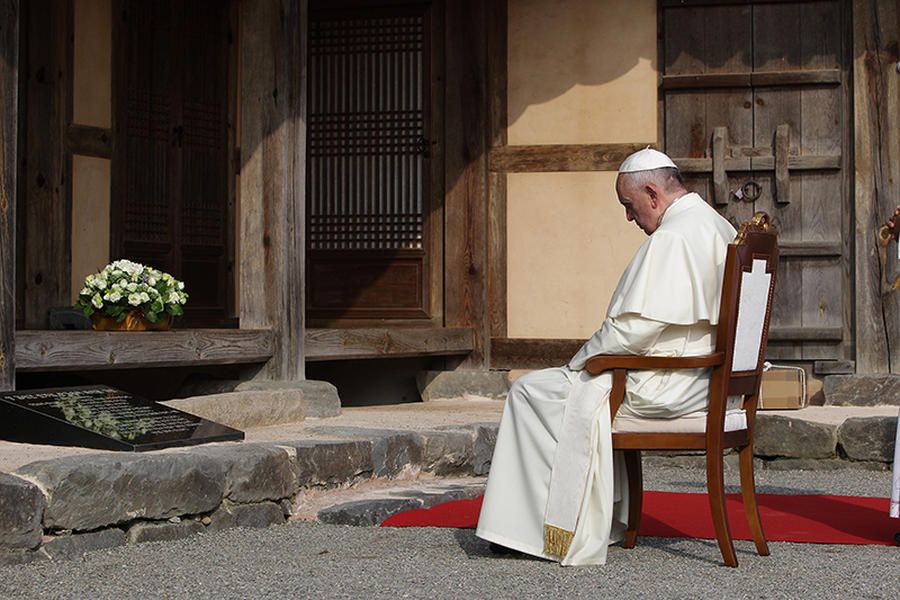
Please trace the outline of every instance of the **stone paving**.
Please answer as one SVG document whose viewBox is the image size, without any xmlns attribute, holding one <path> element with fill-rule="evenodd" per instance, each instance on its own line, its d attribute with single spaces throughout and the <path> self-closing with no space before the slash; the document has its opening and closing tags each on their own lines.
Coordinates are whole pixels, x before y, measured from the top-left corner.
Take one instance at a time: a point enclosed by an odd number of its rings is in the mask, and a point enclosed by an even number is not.
<svg viewBox="0 0 900 600">
<path fill-rule="evenodd" d="M 13 563 L 77 556 L 83 551 L 145 541 L 171 540 L 234 527 L 261 527 L 303 518 L 371 523 L 394 508 L 426 505 L 445 496 L 421 490 L 373 507 L 311 510 L 316 498 L 334 489 L 345 490 L 392 480 L 414 480 L 420 486 L 436 477 L 475 477 L 487 474 L 503 402 L 484 400 L 454 400 L 345 410 L 341 416 L 270 427 L 248 429 L 245 443 L 224 443 L 135 454 L 33 446 L 0 442 L 0 472 L 0 501 L 0 562 Z M 887 470 L 892 456 L 897 406 L 885 407 L 815 407 L 801 411 L 760 412 L 757 449 L 762 469 L 795 468 L 835 469 L 856 468 Z M 648 466 L 691 465 L 703 460 L 700 456 L 651 455 L 646 458 Z M 475 494 L 473 485 L 461 484 L 456 494 Z"/>
</svg>

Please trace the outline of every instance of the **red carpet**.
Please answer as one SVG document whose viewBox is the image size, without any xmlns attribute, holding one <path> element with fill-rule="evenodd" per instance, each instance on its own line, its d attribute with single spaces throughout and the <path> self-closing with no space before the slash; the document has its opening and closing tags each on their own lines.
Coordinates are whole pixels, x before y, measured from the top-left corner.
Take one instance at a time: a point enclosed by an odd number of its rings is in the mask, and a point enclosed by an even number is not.
<svg viewBox="0 0 900 600">
<path fill-rule="evenodd" d="M 788 495 L 758 494 L 758 498 L 764 530 L 768 541 L 783 541 L 830 544 L 861 544 L 894 545 L 893 534 L 900 530 L 900 521 L 888 517 L 889 500 L 884 498 L 819 495 L 792 496 Z M 715 538 L 707 497 L 703 494 L 645 491 L 644 506 L 640 535 L 662 537 Z M 482 498 L 447 502 L 428 509 L 411 510 L 397 514 L 383 522 L 381 526 L 396 527 L 432 527 L 475 528 Z M 751 540 L 740 495 L 728 495 L 727 504 L 732 535 L 736 539 Z"/>
</svg>

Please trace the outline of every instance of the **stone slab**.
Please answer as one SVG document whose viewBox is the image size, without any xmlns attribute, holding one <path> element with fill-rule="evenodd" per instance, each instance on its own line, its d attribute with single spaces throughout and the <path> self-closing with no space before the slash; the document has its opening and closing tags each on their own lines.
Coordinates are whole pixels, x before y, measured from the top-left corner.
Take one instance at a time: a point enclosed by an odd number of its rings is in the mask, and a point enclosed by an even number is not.
<svg viewBox="0 0 900 600">
<path fill-rule="evenodd" d="M 15 476 L 0 472 L 0 549 L 12 550 L 33 549 L 40 545 L 43 531 L 42 526 L 42 517 L 45 505 L 45 499 L 39 488 L 34 484 Z"/>
<path fill-rule="evenodd" d="M 137 455 L 104 454 L 66 457 L 54 460 L 32 463 L 19 469 L 16 473 L 41 486 L 47 500 L 43 523 L 46 530 L 91 530 L 139 519 L 165 519 L 175 516 L 209 512 L 220 504 L 224 494 L 226 468 L 223 463 L 198 453 L 167 452 Z"/>
<path fill-rule="evenodd" d="M 786 416 L 759 412 L 756 419 L 756 428 L 754 438 L 754 455 L 765 457 L 808 458 L 830 458 L 835 456 L 837 440 L 837 427 L 831 424 L 814 422 Z"/>
<path fill-rule="evenodd" d="M 303 393 L 299 391 L 285 390 L 273 390 L 271 391 L 248 391 L 214 394 L 169 400 L 160 403 L 188 413 L 238 429 L 242 429 L 303 421 L 306 415 Z"/>
<path fill-rule="evenodd" d="M 400 512 L 424 507 L 422 500 L 417 498 L 381 498 L 383 499 L 362 500 L 344 503 L 323 509 L 318 514 L 318 520 L 323 523 L 359 526 L 373 526 L 378 525 L 391 516 Z"/>
<path fill-rule="evenodd" d="M 224 496 L 236 503 L 249 503 L 269 500 L 276 501 L 293 496 L 299 489 L 296 466 L 291 449 L 268 444 L 244 444 L 240 445 L 217 445 L 197 449 L 197 453 L 206 456 L 226 467 Z"/>
<path fill-rule="evenodd" d="M 374 473 L 373 454 L 373 442 L 365 440 L 332 440 L 328 441 L 306 441 L 292 445 L 296 453 L 297 484 L 302 487 L 310 486 L 325 487 L 332 487 L 371 477 Z"/>
<path fill-rule="evenodd" d="M 804 459 L 780 458 L 776 460 L 765 460 L 761 461 L 762 468 L 777 471 L 795 470 L 816 471 L 830 471 L 850 469 L 873 471 L 886 471 L 889 467 L 885 462 L 843 460 L 838 458 L 826 459 Z"/>
<path fill-rule="evenodd" d="M 422 442 L 422 468 L 426 471 L 441 476 L 472 473 L 475 437 L 471 430 L 432 430 L 419 432 Z"/>
<path fill-rule="evenodd" d="M 850 418 L 843 422 L 838 431 L 838 440 L 842 453 L 848 458 L 854 461 L 878 461 L 886 463 L 893 461 L 897 426 L 897 417 L 884 417 Z"/>
<path fill-rule="evenodd" d="M 831 375 L 825 377 L 823 386 L 824 402 L 826 406 L 868 406 L 885 405 L 900 406 L 900 376 L 896 375 Z"/>
<path fill-rule="evenodd" d="M 339 416 L 341 412 L 341 404 L 337 389 L 334 385 L 326 381 L 308 380 L 286 382 L 246 381 L 235 387 L 235 392 L 272 391 L 281 391 L 300 395 L 306 417 L 323 418 Z"/>
<path fill-rule="evenodd" d="M 458 369 L 454 371 L 424 371 L 417 374 L 416 381 L 421 398 L 425 402 L 439 400 L 463 398 L 488 398 L 498 400 L 504 400 L 509 390 L 508 376 L 505 372 L 499 371 Z"/>
<path fill-rule="evenodd" d="M 45 540 L 42 549 L 52 560 L 72 560 L 80 558 L 84 553 L 121 546 L 126 543 L 126 533 L 121 529 L 115 527 L 92 532 L 53 536 L 49 539 Z"/>
<path fill-rule="evenodd" d="M 258 528 L 264 528 L 285 522 L 285 517 L 283 509 L 280 504 L 272 502 L 260 502 L 262 503 L 236 505 L 228 503 L 224 504 L 209 516 L 210 522 L 206 530 L 213 531 L 237 527 Z"/>
<path fill-rule="evenodd" d="M 163 541 L 169 541 L 186 538 L 204 532 L 205 528 L 199 521 L 193 520 L 184 520 L 186 521 L 155 523 L 143 522 L 136 523 L 129 528 L 127 534 L 127 540 L 131 543 L 139 543 Z"/>
</svg>

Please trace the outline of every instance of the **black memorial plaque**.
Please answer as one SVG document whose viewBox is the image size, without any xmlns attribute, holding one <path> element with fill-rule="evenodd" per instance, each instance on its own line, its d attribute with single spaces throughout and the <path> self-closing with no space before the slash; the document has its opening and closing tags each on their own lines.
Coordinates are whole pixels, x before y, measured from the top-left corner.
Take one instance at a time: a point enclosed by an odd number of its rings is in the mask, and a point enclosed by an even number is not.
<svg viewBox="0 0 900 600">
<path fill-rule="evenodd" d="M 83 386 L 68 388 L 53 388 L 0 393 L 0 439 L 19 442 L 130 451 L 142 451 L 220 441 L 243 440 L 243 432 L 128 393 L 105 386 Z"/>
</svg>

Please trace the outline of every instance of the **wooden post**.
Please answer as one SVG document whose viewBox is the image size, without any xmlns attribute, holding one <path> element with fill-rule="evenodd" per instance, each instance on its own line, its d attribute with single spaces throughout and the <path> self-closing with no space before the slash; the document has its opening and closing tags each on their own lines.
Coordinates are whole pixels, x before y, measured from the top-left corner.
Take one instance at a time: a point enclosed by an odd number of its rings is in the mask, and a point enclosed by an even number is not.
<svg viewBox="0 0 900 600">
<path fill-rule="evenodd" d="M 892 282 L 900 272 L 896 246 L 891 242 L 886 253 L 879 253 L 877 226 L 889 217 L 900 202 L 900 79 L 898 69 L 900 38 L 900 3 L 875 0 L 854 0 L 852 5 L 853 39 L 853 81 L 855 165 L 856 347 L 858 373 L 900 373 L 900 291 L 887 290 L 884 282 Z"/>
<path fill-rule="evenodd" d="M 488 289 L 490 329 L 491 338 L 505 338 L 507 334 L 508 317 L 507 310 L 507 174 L 503 172 L 490 172 L 489 176 Z M 508 39 L 508 0 L 492 0 L 488 3 L 487 16 L 488 87 L 490 107 L 490 148 L 507 146 Z"/>
<path fill-rule="evenodd" d="M 71 118 L 72 3 L 68 1 L 44 0 L 31 0 L 23 5 L 28 69 L 25 98 L 28 105 L 27 116 L 23 123 L 26 163 L 24 171 L 23 196 L 20 207 L 24 212 L 24 278 L 25 288 L 24 323 L 26 328 L 43 329 L 47 327 L 48 308 L 70 304 L 71 258 L 71 158 L 66 141 L 68 125 Z"/>
<path fill-rule="evenodd" d="M 471 327 L 474 331 L 474 350 L 461 365 L 468 368 L 483 368 L 489 364 L 489 331 L 487 279 L 488 230 L 488 112 L 486 5 L 480 0 L 455 0 L 446 3 L 445 158 L 445 326 L 450 327 Z"/>
<path fill-rule="evenodd" d="M 304 295 L 306 126 L 306 56 L 307 0 L 241 0 L 240 5 L 240 92 L 241 96 L 239 233 L 240 281 L 240 327 L 244 329 L 271 329 L 275 337 L 275 354 L 256 378 L 265 380 L 296 381 L 304 379 Z"/>
<path fill-rule="evenodd" d="M 18 65 L 19 0 L 0 0 L 0 391 L 12 390 L 15 386 L 15 287 L 16 209 L 16 180 Z"/>
</svg>

